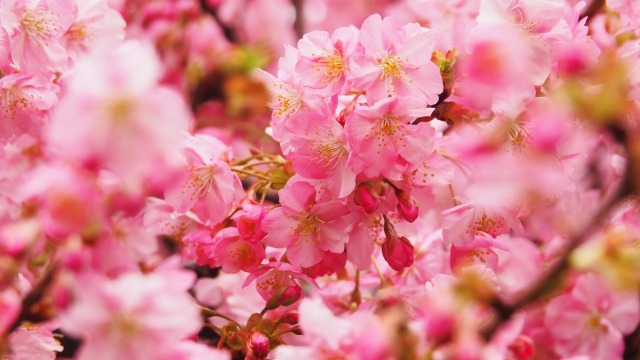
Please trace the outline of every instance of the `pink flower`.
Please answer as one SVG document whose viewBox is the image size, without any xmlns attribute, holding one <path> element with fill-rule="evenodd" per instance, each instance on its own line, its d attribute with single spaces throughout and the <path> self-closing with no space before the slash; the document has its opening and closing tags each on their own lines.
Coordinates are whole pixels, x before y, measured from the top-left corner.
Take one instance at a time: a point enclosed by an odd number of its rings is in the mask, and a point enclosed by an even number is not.
<svg viewBox="0 0 640 360">
<path fill-rule="evenodd" d="M 352 63 L 353 73 L 352 88 L 366 91 L 368 101 L 372 104 L 389 96 L 414 97 L 424 106 L 436 103 L 439 95 L 443 90 L 443 84 L 439 69 L 431 60 L 431 55 L 435 45 L 435 34 L 415 23 L 408 24 L 402 27 L 392 18 L 382 19 L 379 14 L 374 14 L 365 20 L 361 28 L 360 41 L 364 49 L 364 55 L 360 58 L 356 58 Z"/>
<path fill-rule="evenodd" d="M 212 136 L 205 134 L 187 135 L 184 141 L 183 153 L 186 159 L 186 170 L 179 181 L 165 190 L 165 200 L 179 212 L 184 213 L 192 210 L 204 224 L 216 225 L 229 215 L 233 208 L 237 206 L 244 196 L 244 192 L 238 176 L 233 172 L 227 162 L 228 150 L 224 144 Z"/>
<path fill-rule="evenodd" d="M 261 227 L 261 223 L 268 212 L 265 208 L 260 205 L 252 204 L 243 204 L 242 209 L 239 209 L 231 218 L 240 235 L 244 240 L 255 243 L 263 239 L 266 234 Z"/>
<path fill-rule="evenodd" d="M 180 162 L 179 152 L 182 135 L 189 127 L 191 116 L 182 98 L 172 90 L 159 86 L 160 64 L 153 49 L 148 45 L 131 41 L 116 48 L 108 47 L 99 48 L 87 57 L 83 57 L 69 81 L 66 93 L 56 108 L 47 132 L 47 140 L 57 155 L 79 163 L 91 169 L 103 168 L 111 171 L 123 180 L 123 188 L 134 194 L 147 189 L 158 191 L 170 183 Z M 77 117 L 78 112 L 83 114 L 81 121 Z"/>
<path fill-rule="evenodd" d="M 67 52 L 60 42 L 62 37 L 74 20 L 76 13 L 76 4 L 71 0 L 40 0 L 39 2 L 26 0 L 6 0 L 0 4 L 0 23 L 11 39 L 11 54 L 14 62 L 21 70 L 33 73 L 62 71 L 66 69 L 68 61 Z"/>
<path fill-rule="evenodd" d="M 446 243 L 451 243 L 456 246 L 463 246 L 467 245 L 478 235 L 487 234 L 494 237 L 503 234 L 507 234 L 511 229 L 520 234 L 523 232 L 522 225 L 516 216 L 509 210 L 505 208 L 497 206 L 489 206 L 477 203 L 470 202 L 465 204 L 459 205 L 444 212 L 445 216 L 443 223 L 443 238 Z"/>
<path fill-rule="evenodd" d="M 409 163 L 417 165 L 421 164 L 431 155 L 433 148 L 434 129 L 427 123 L 409 124 L 418 117 L 431 114 L 413 98 L 398 98 L 394 97 L 379 101 L 371 106 L 361 106 L 349 117 L 345 126 L 347 137 L 352 147 L 353 159 L 349 165 L 352 170 L 357 173 L 363 172 L 368 178 L 385 177 L 391 179 L 399 179 Z"/>
<path fill-rule="evenodd" d="M 301 111 L 289 119 L 285 127 L 289 135 L 288 144 L 291 150 L 284 149 L 286 158 L 292 160 L 293 167 L 297 174 L 310 179 L 326 179 L 329 193 L 336 198 L 342 198 L 350 194 L 355 186 L 355 174 L 348 165 L 351 155 L 351 149 L 343 128 L 333 117 L 326 113 Z"/>
<path fill-rule="evenodd" d="M 92 176 L 82 170 L 59 164 L 49 164 L 37 168 L 30 172 L 28 180 L 22 186 L 20 192 L 24 199 L 33 201 L 38 207 L 38 218 L 46 234 L 55 238 L 63 239 L 73 234 L 80 234 L 84 232 L 100 230 L 105 220 L 104 210 L 100 193 Z"/>
<path fill-rule="evenodd" d="M 324 251 L 339 253 L 343 252 L 348 238 L 345 221 L 340 217 L 348 213 L 347 207 L 336 201 L 316 203 L 316 191 L 311 184 L 301 181 L 286 184 L 284 189 L 279 192 L 281 206 L 270 211 L 262 222 L 262 229 L 268 233 L 263 241 L 266 245 L 278 248 L 287 248 L 287 257 L 295 266 L 308 267 L 316 264 L 324 258 Z"/>
<path fill-rule="evenodd" d="M 74 58 L 81 53 L 89 49 L 97 43 L 111 42 L 115 45 L 124 39 L 124 31 L 126 24 L 120 13 L 109 7 L 106 0 L 77 0 L 77 16 L 64 35 L 63 42 L 65 47 Z"/>
<path fill-rule="evenodd" d="M 221 266 L 223 271 L 227 273 L 236 273 L 242 270 L 248 272 L 255 271 L 265 257 L 264 246 L 261 242 L 251 242 L 244 239 L 239 233 L 237 228 L 229 227 L 218 232 L 213 239 L 215 246 L 212 254 L 207 254 L 213 257 L 216 267 Z"/>
<path fill-rule="evenodd" d="M 341 91 L 350 68 L 351 58 L 356 55 L 359 49 L 358 36 L 358 30 L 354 27 L 343 27 L 335 30 L 331 36 L 325 31 L 316 31 L 305 34 L 298 44 L 298 50 L 300 54 L 300 58 L 295 68 L 303 85 L 315 89 L 320 93 L 327 96 L 336 95 Z"/>
<path fill-rule="evenodd" d="M 554 349 L 562 356 L 588 355 L 594 360 L 602 360 L 620 358 L 624 350 L 624 335 L 631 333 L 636 327 L 640 321 L 640 303 L 636 291 L 624 292 L 615 290 L 600 277 L 590 272 L 579 277 L 573 287 L 569 292 L 554 299 L 546 306 L 545 324 L 553 336 L 555 344 Z"/>
<path fill-rule="evenodd" d="M 152 357 L 156 359 L 171 359 L 177 342 L 197 333 L 201 325 L 200 308 L 186 291 L 194 281 L 194 274 L 181 270 L 158 270 L 154 273 L 144 275 L 137 273 L 129 273 L 112 280 L 92 274 L 79 278 L 76 288 L 76 301 L 61 318 L 61 328 L 72 336 L 83 339 L 77 359 L 139 359 Z"/>
<path fill-rule="evenodd" d="M 47 113 L 57 102 L 57 93 L 60 89 L 42 76 L 38 75 L 33 76 L 16 73 L 0 78 L 0 138 L 8 138 L 12 136 L 18 136 L 26 133 L 38 137 L 47 118 Z"/>
<path fill-rule="evenodd" d="M 256 288 L 261 297 L 266 301 L 270 300 L 276 293 L 281 292 L 285 289 L 301 289 L 299 284 L 296 282 L 301 280 L 310 284 L 317 285 L 313 279 L 302 273 L 297 268 L 290 264 L 278 262 L 271 262 L 250 273 L 244 282 L 243 287 L 246 287 L 254 281 L 256 281 Z"/>
<path fill-rule="evenodd" d="M 357 312 L 350 316 L 342 318 L 333 314 L 319 298 L 303 299 L 299 309 L 300 323 L 304 334 L 301 345 L 282 345 L 274 350 L 273 355 L 275 360 L 294 360 L 302 358 L 313 360 L 317 360 L 333 358 L 345 358 L 379 360 L 389 358 L 387 339 L 383 327 L 378 318 L 371 313 L 365 312 Z"/>
<path fill-rule="evenodd" d="M 493 248 L 496 248 L 506 250 L 505 246 L 495 241 L 494 239 L 482 237 L 477 237 L 470 243 L 463 246 L 451 246 L 450 263 L 451 269 L 456 273 L 466 267 L 476 265 L 480 265 L 488 267 L 495 271 L 497 270 L 499 258 Z"/>
<path fill-rule="evenodd" d="M 7 360 L 28 360 L 33 359 L 52 360 L 56 359 L 56 353 L 62 351 L 63 348 L 54 337 L 52 331 L 54 327 L 49 324 L 41 325 L 37 325 L 26 322 L 9 335 L 9 345 L 11 349 L 11 353 Z"/>
</svg>

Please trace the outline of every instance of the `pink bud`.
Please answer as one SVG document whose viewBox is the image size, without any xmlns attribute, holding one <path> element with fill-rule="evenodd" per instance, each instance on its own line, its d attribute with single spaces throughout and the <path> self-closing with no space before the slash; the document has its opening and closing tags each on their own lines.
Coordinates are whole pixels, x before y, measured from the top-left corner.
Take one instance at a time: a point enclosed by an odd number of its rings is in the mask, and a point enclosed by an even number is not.
<svg viewBox="0 0 640 360">
<path fill-rule="evenodd" d="M 521 335 L 509 346 L 509 350 L 514 354 L 516 360 L 528 360 L 534 357 L 533 356 L 535 351 L 532 339 L 526 336 Z"/>
<path fill-rule="evenodd" d="M 283 306 L 287 306 L 291 305 L 300 299 L 303 295 L 303 290 L 298 284 L 294 284 L 287 287 L 285 291 L 278 297 L 280 305 Z"/>
<path fill-rule="evenodd" d="M 356 204 L 360 206 L 368 213 L 373 213 L 377 210 L 380 203 L 379 199 L 369 184 L 365 183 L 361 183 L 356 189 L 355 198 L 354 200 Z"/>
<path fill-rule="evenodd" d="M 396 191 L 396 196 L 398 200 L 397 209 L 400 214 L 405 220 L 409 222 L 413 222 L 417 219 L 419 211 L 417 201 L 411 196 L 403 190 Z"/>
<path fill-rule="evenodd" d="M 294 325 L 298 324 L 299 320 L 299 315 L 298 311 L 294 310 L 289 310 L 281 316 L 280 321 L 278 322 L 287 324 Z"/>
<path fill-rule="evenodd" d="M 268 354 L 270 349 L 269 344 L 269 338 L 263 334 L 258 332 L 254 332 L 250 338 L 250 347 L 253 353 L 254 357 L 261 358 L 265 358 Z"/>
<path fill-rule="evenodd" d="M 400 271 L 407 267 L 412 265 L 414 261 L 414 247 L 407 238 L 403 236 L 398 238 L 396 237 L 387 238 L 386 242 L 382 246 L 382 250 L 383 256 L 391 268 L 397 271 Z"/>
</svg>

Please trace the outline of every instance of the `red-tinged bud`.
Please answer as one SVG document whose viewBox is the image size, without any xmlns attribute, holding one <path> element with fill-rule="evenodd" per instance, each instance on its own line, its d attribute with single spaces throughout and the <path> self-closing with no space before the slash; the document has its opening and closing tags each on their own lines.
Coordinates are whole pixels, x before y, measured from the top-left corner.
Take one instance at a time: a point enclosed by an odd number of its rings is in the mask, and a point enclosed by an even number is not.
<svg viewBox="0 0 640 360">
<path fill-rule="evenodd" d="M 378 197 L 373 190 L 372 186 L 367 183 L 361 183 L 356 189 L 355 196 L 354 200 L 356 204 L 360 206 L 368 213 L 374 213 L 378 208 L 380 201 Z"/>
<path fill-rule="evenodd" d="M 276 309 L 280 306 L 288 306 L 293 304 L 300 299 L 303 295 L 303 291 L 301 287 L 297 284 L 292 284 L 294 285 L 283 286 L 277 289 L 273 296 L 268 300 L 265 309 L 270 310 Z"/>
<path fill-rule="evenodd" d="M 254 356 L 258 358 L 265 358 L 268 354 L 270 350 L 269 342 L 269 338 L 263 334 L 258 332 L 254 332 L 250 338 L 249 344 Z"/>
<path fill-rule="evenodd" d="M 444 314 L 432 314 L 429 318 L 425 325 L 427 337 L 437 344 L 441 344 L 449 342 L 453 337 L 453 333 L 454 329 L 455 319 L 451 316 Z"/>
<path fill-rule="evenodd" d="M 396 196 L 398 200 L 397 209 L 400 214 L 405 220 L 409 222 L 413 222 L 417 219 L 419 211 L 417 201 L 409 194 L 402 190 L 396 191 Z"/>
<path fill-rule="evenodd" d="M 388 238 L 382 246 L 382 250 L 383 256 L 391 268 L 397 271 L 400 271 L 407 267 L 412 265 L 414 261 L 414 247 L 407 238 L 403 236 L 403 237 Z"/>
<path fill-rule="evenodd" d="M 288 306 L 293 304 L 300 299 L 303 295 L 303 290 L 299 285 L 295 284 L 287 287 L 285 291 L 279 296 L 279 301 L 282 306 Z"/>
<path fill-rule="evenodd" d="M 509 347 L 509 349 L 513 354 L 516 360 L 528 360 L 532 359 L 535 352 L 534 345 L 532 339 L 526 336 L 520 335 Z"/>
<path fill-rule="evenodd" d="M 294 325 L 298 324 L 299 320 L 299 313 L 295 310 L 289 310 L 282 315 L 279 322 L 287 324 Z"/>
</svg>

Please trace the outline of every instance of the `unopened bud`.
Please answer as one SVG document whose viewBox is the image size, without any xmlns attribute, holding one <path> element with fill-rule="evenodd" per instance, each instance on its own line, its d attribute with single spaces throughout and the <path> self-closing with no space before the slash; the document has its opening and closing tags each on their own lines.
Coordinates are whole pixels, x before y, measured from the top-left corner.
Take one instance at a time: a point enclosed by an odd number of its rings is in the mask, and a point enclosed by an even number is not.
<svg viewBox="0 0 640 360">
<path fill-rule="evenodd" d="M 299 313 L 295 310 L 290 310 L 283 314 L 279 321 L 280 323 L 284 323 L 292 325 L 294 325 L 298 324 L 299 320 Z"/>
<path fill-rule="evenodd" d="M 403 237 L 396 237 L 388 238 L 382 246 L 382 253 L 384 258 L 392 269 L 399 271 L 403 270 L 403 269 L 412 265 L 414 261 L 414 248 L 410 241 L 406 237 L 402 236 Z"/>
<path fill-rule="evenodd" d="M 292 285 L 280 287 L 275 293 L 267 302 L 265 307 L 267 310 L 271 310 L 275 309 L 280 306 L 288 306 L 293 304 L 301 298 L 303 294 L 302 288 L 297 284 Z"/>
<path fill-rule="evenodd" d="M 413 222 L 417 219 L 419 211 L 417 201 L 413 197 L 403 190 L 398 190 L 400 191 L 396 191 L 396 196 L 398 200 L 397 209 L 399 213 L 405 220 L 409 222 Z"/>
<path fill-rule="evenodd" d="M 509 350 L 512 352 L 516 360 L 528 360 L 533 358 L 535 351 L 532 339 L 526 336 L 521 335 L 509 346 Z"/>
<path fill-rule="evenodd" d="M 267 356 L 270 350 L 269 342 L 269 338 L 263 334 L 259 332 L 254 332 L 250 338 L 250 347 L 255 357 L 263 358 Z"/>
<path fill-rule="evenodd" d="M 356 189 L 355 197 L 354 200 L 356 204 L 360 206 L 368 213 L 374 213 L 378 208 L 380 201 L 370 185 L 366 183 L 361 183 Z"/>
</svg>

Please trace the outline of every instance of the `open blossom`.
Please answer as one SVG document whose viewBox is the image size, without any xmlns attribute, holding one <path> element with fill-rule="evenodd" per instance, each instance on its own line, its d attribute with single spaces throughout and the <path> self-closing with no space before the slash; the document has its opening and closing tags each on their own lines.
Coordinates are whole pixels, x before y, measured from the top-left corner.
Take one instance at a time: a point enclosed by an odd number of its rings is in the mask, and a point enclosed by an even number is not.
<svg viewBox="0 0 640 360">
<path fill-rule="evenodd" d="M 126 24 L 121 15 L 115 10 L 109 7 L 106 0 L 77 0 L 77 15 L 72 23 L 64 35 L 63 44 L 73 58 L 80 53 L 89 49 L 96 44 L 110 42 L 116 44 L 124 39 L 124 32 Z"/>
<path fill-rule="evenodd" d="M 382 100 L 370 106 L 362 106 L 356 109 L 348 119 L 345 128 L 349 141 L 353 149 L 354 159 L 349 165 L 357 173 L 363 172 L 368 178 L 385 177 L 391 179 L 400 179 L 408 164 L 421 165 L 431 154 L 433 150 L 433 138 L 435 131 L 428 123 L 409 124 L 418 117 L 428 115 L 431 111 L 425 108 L 414 98 L 400 98 L 394 97 Z"/>
<path fill-rule="evenodd" d="M 76 13 L 76 3 L 71 0 L 42 0 L 38 1 L 24 0 L 3 0 L 0 4 L 0 24 L 9 35 L 11 42 L 11 55 L 16 65 L 24 71 L 45 73 L 65 70 L 68 62 L 68 53 L 61 43 L 61 39 L 72 23 Z"/>
<path fill-rule="evenodd" d="M 295 68 L 303 85 L 317 90 L 324 95 L 334 95 L 341 91 L 350 68 L 351 59 L 358 54 L 359 45 L 358 40 L 358 30 L 354 27 L 337 28 L 331 36 L 325 31 L 316 31 L 306 34 L 298 43 L 298 49 L 300 56 Z"/>
<path fill-rule="evenodd" d="M 360 30 L 360 41 L 364 49 L 364 55 L 353 61 L 353 74 L 352 87 L 358 90 L 365 90 L 370 104 L 390 96 L 415 97 L 425 106 L 436 103 L 439 95 L 443 90 L 443 84 L 439 69 L 431 60 L 431 55 L 435 45 L 435 34 L 415 23 L 405 25 L 401 27 L 392 17 L 383 19 L 376 13 L 365 20 Z"/>
<path fill-rule="evenodd" d="M 138 193 L 143 189 L 161 190 L 170 181 L 180 162 L 179 150 L 183 132 L 188 131 L 191 115 L 182 98 L 173 90 L 157 85 L 161 74 L 160 65 L 154 50 L 147 45 L 136 41 L 128 41 L 116 48 L 107 46 L 99 48 L 81 60 L 67 83 L 66 92 L 55 109 L 46 137 L 53 151 L 62 158 L 72 160 L 92 169 L 104 168 L 122 179 L 124 187 L 133 193 Z"/>
<path fill-rule="evenodd" d="M 294 360 L 302 358 L 313 360 L 322 360 L 339 358 L 380 360 L 389 358 L 386 337 L 379 321 L 372 313 L 358 312 L 349 317 L 339 317 L 333 314 L 320 298 L 304 299 L 299 308 L 300 316 L 300 323 L 305 335 L 301 345 L 287 345 L 278 347 L 274 352 L 274 360 Z"/>
<path fill-rule="evenodd" d="M 251 242 L 244 239 L 240 234 L 237 228 L 231 227 L 222 230 L 217 233 L 213 240 L 215 248 L 212 255 L 216 266 L 221 266 L 223 271 L 227 273 L 234 273 L 241 271 L 251 272 L 256 269 L 265 257 L 264 246 L 261 242 Z"/>
<path fill-rule="evenodd" d="M 292 161 L 292 165 L 297 174 L 310 179 L 326 179 L 329 193 L 338 198 L 342 198 L 350 194 L 355 187 L 355 179 L 356 175 L 349 166 L 351 155 L 351 148 L 346 136 L 344 129 L 332 116 L 320 112 L 302 111 L 291 117 L 287 123 L 286 128 L 289 134 L 289 144 L 292 150 L 285 152 L 286 158 Z"/>
<path fill-rule="evenodd" d="M 214 137 L 206 134 L 199 134 L 194 136 L 190 135 L 186 136 L 182 153 L 185 157 L 186 168 L 180 180 L 165 190 L 165 200 L 179 212 L 184 213 L 192 210 L 202 222 L 214 225 L 223 220 L 240 201 L 245 196 L 240 181 L 227 162 L 228 148 L 220 141 Z"/>
<path fill-rule="evenodd" d="M 9 343 L 11 350 L 9 354 L 8 360 L 28 360 L 33 359 L 52 360 L 56 359 L 56 353 L 61 352 L 63 348 L 53 335 L 53 331 L 54 327 L 50 324 L 42 324 L 38 325 L 25 322 L 15 331 L 9 336 Z"/>
<path fill-rule="evenodd" d="M 108 279 L 95 274 L 79 277 L 78 282 L 76 300 L 69 310 L 61 316 L 61 328 L 72 336 L 83 339 L 77 359 L 106 359 L 173 359 L 174 346 L 181 340 L 194 335 L 200 328 L 201 320 L 198 306 L 186 291 L 195 279 L 193 274 L 179 270 L 157 270 L 157 272 L 145 275 L 137 273 L 128 273 L 115 279 Z"/>
<path fill-rule="evenodd" d="M 303 181 L 299 181 L 288 184 L 279 194 L 281 206 L 270 211 L 264 219 L 261 227 L 268 233 L 263 242 L 269 246 L 280 248 L 287 248 L 287 257 L 295 266 L 309 267 L 318 263 L 324 258 L 324 251 L 339 253 L 343 252 L 348 239 L 346 222 L 340 217 L 348 213 L 347 208 L 338 201 L 316 202 L 316 191 L 313 186 Z"/>
<path fill-rule="evenodd" d="M 470 202 L 451 208 L 445 212 L 445 217 L 443 221 L 443 237 L 446 243 L 451 243 L 456 246 L 465 246 L 472 242 L 477 235 L 487 234 L 494 237 L 499 235 L 508 233 L 511 229 L 520 234 L 523 232 L 522 225 L 517 217 L 509 210 L 505 208 Z"/>
<path fill-rule="evenodd" d="M 58 86 L 53 84 L 44 77 L 39 75 L 28 75 L 17 73 L 0 78 L 0 138 L 8 138 L 25 134 L 29 134 L 33 136 L 39 136 L 42 128 L 48 117 L 48 111 L 57 103 L 57 98 Z"/>
<path fill-rule="evenodd" d="M 552 300 L 546 308 L 545 322 L 553 337 L 555 351 L 562 356 L 569 356 L 588 355 L 594 360 L 600 360 L 620 358 L 624 350 L 624 336 L 632 332 L 640 320 L 640 302 L 636 291 L 624 292 L 614 289 L 597 275 L 590 273 L 579 276 L 571 291 Z"/>
<path fill-rule="evenodd" d="M 310 277 L 302 273 L 294 266 L 287 263 L 275 262 L 271 262 L 248 274 L 243 286 L 244 288 L 254 281 L 256 281 L 256 288 L 261 297 L 266 301 L 272 298 L 276 293 L 288 291 L 293 288 L 302 290 L 297 281 L 303 281 L 309 284 L 318 285 Z"/>
</svg>

